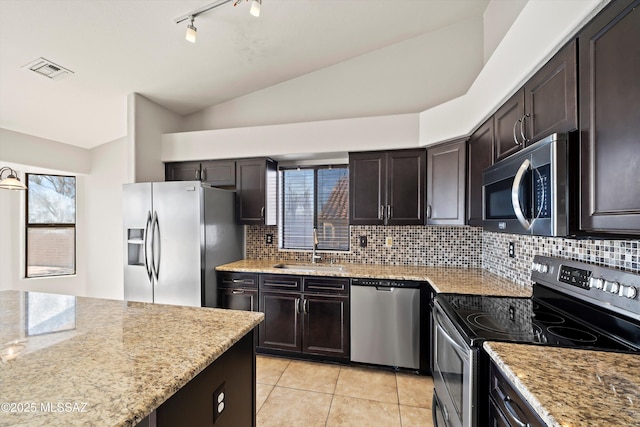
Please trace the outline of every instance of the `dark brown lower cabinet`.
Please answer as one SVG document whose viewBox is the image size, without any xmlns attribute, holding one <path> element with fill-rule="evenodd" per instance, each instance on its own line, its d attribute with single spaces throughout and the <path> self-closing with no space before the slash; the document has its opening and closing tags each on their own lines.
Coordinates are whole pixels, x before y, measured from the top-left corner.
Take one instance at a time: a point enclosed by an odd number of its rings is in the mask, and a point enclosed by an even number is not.
<svg viewBox="0 0 640 427">
<path fill-rule="evenodd" d="M 229 309 L 249 311 L 258 311 L 258 290 L 242 289 L 220 289 L 219 293 L 220 303 L 220 307 Z"/>
<path fill-rule="evenodd" d="M 272 353 L 276 352 L 327 356 L 338 359 L 348 359 L 350 354 L 349 349 L 350 342 L 349 329 L 350 322 L 349 311 L 349 279 L 336 278 L 300 277 L 266 275 L 260 279 L 259 305 L 266 318 L 260 325 L 258 349 Z M 285 288 L 291 286 L 290 290 Z"/>
<path fill-rule="evenodd" d="M 509 380 L 505 377 L 497 366 L 492 362 L 490 363 L 489 374 L 490 383 L 489 390 L 489 426 L 501 426 L 514 427 L 519 426 L 542 427 L 546 427 L 546 424 L 542 420 L 522 396 L 515 389 Z"/>
</svg>

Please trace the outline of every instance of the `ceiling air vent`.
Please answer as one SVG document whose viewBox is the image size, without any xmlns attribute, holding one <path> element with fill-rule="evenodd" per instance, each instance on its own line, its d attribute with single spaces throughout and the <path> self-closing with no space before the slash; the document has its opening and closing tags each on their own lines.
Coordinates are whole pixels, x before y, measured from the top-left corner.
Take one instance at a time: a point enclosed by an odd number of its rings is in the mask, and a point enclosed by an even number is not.
<svg viewBox="0 0 640 427">
<path fill-rule="evenodd" d="M 73 72 L 44 58 L 39 58 L 22 67 L 23 68 L 33 71 L 35 73 L 53 80 L 61 79 L 65 77 L 70 74 L 73 74 Z"/>
</svg>

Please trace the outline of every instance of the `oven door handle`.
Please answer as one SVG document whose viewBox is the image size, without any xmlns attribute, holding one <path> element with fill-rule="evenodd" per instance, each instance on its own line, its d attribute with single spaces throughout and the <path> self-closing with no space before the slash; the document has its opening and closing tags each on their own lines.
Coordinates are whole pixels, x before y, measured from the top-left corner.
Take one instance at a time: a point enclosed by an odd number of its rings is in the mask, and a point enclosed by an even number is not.
<svg viewBox="0 0 640 427">
<path fill-rule="evenodd" d="M 453 346 L 455 350 L 463 356 L 465 360 L 468 359 L 468 349 L 466 349 L 457 342 L 454 338 L 450 336 L 447 332 L 441 325 L 443 323 L 441 320 L 442 315 L 436 310 L 436 327 L 441 333 L 444 338 Z"/>
<path fill-rule="evenodd" d="M 530 161 L 527 159 L 525 159 L 520 166 L 514 178 L 511 194 L 512 205 L 517 219 L 524 229 L 528 231 L 533 227 L 533 221 L 529 222 L 524 216 L 522 212 L 521 204 L 519 195 L 519 191 L 521 186 L 524 175 L 529 169 L 531 165 Z"/>
</svg>

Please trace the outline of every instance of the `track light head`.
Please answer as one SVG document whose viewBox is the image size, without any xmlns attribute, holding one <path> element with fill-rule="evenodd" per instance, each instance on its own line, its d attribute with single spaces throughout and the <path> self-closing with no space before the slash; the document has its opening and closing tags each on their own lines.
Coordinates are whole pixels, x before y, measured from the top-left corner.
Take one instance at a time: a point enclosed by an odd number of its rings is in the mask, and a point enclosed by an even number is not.
<svg viewBox="0 0 640 427">
<path fill-rule="evenodd" d="M 197 29 L 194 25 L 194 16 L 190 16 L 190 24 L 187 25 L 186 35 L 185 36 L 186 40 L 192 43 L 196 42 L 197 33 Z"/>
<path fill-rule="evenodd" d="M 259 17 L 260 13 L 261 5 L 261 1 L 263 0 L 252 0 L 250 10 L 250 14 L 254 16 L 255 17 Z"/>
</svg>

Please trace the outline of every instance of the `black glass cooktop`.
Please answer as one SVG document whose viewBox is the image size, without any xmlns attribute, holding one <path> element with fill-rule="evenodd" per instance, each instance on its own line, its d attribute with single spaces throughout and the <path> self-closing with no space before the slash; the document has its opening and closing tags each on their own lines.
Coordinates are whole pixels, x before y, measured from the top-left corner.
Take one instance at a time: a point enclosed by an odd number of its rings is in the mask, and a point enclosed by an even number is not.
<svg viewBox="0 0 640 427">
<path fill-rule="evenodd" d="M 449 294 L 438 294 L 436 299 L 447 313 L 450 318 L 454 319 L 460 331 L 471 346 L 478 346 L 485 340 L 543 344 L 571 347 L 588 347 L 612 350 L 637 350 L 632 344 L 626 343 L 624 338 L 620 339 L 615 331 L 610 331 L 611 326 L 605 326 L 606 333 L 582 320 L 559 310 L 541 300 L 526 298 Z"/>
</svg>

